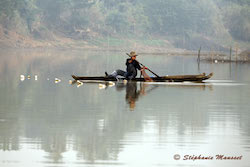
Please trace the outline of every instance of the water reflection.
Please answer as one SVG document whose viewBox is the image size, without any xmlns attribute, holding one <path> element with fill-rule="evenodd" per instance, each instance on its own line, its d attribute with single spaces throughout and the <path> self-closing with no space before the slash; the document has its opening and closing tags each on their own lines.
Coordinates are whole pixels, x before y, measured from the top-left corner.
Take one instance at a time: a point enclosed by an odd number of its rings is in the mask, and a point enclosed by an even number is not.
<svg viewBox="0 0 250 167">
<path fill-rule="evenodd" d="M 84 83 L 79 87 L 68 84 L 72 74 L 95 75 L 91 72 L 101 75 L 106 65 L 101 63 L 107 58 L 103 55 L 96 58 L 91 56 L 97 56 L 101 53 L 89 53 L 89 55 L 72 55 L 71 59 L 59 56 L 59 60 L 54 59 L 54 57 L 32 56 L 13 56 L 1 58 L 7 63 L 0 68 L 0 166 L 64 166 L 98 165 L 103 166 L 115 165 L 120 166 L 182 166 L 186 165 L 191 166 L 195 165 L 212 166 L 246 166 L 248 161 L 246 157 L 250 156 L 250 128 L 249 100 L 250 96 L 249 82 L 238 84 L 227 82 L 226 86 L 215 82 L 218 78 L 217 72 L 212 82 L 202 84 L 178 83 L 119 83 L 112 87 L 109 83 L 100 83 L 108 85 L 103 90 L 99 89 L 99 83 Z M 228 154 L 243 154 L 243 160 L 238 162 L 222 162 L 218 164 L 214 161 L 209 163 L 200 161 L 194 162 L 174 161 L 172 157 L 176 153 L 183 154 L 218 154 L 222 152 Z M 244 65 L 237 67 L 239 71 L 237 81 L 241 82 L 246 80 L 245 75 L 249 69 Z M 222 78 L 223 71 L 229 67 L 222 65 L 218 67 L 219 79 L 234 80 L 234 78 Z M 156 58 L 157 62 L 152 61 L 152 68 L 156 69 L 158 62 L 164 62 L 164 58 Z M 168 66 L 174 67 L 180 61 L 168 58 L 169 62 Z M 30 76 L 29 80 L 20 81 L 20 75 Z M 14 59 L 20 59 L 20 65 L 14 68 Z M 111 58 L 111 61 L 123 62 L 121 58 Z M 201 63 L 201 68 L 210 69 L 209 65 Z M 94 61 L 100 65 L 100 69 L 93 68 Z M 58 78 L 62 81 L 55 85 L 54 78 Z M 166 69 L 159 67 L 159 72 Z M 192 58 L 188 61 L 192 66 Z M 31 156 L 34 163 L 30 163 Z M 37 74 L 38 80 L 33 77 Z M 40 59 L 44 63 L 39 63 Z M 176 66 L 176 71 L 180 70 Z"/>
<path fill-rule="evenodd" d="M 148 85 L 144 83 L 139 83 L 140 88 L 139 90 L 137 89 L 138 85 L 138 83 L 136 82 L 134 82 L 130 81 L 132 82 L 122 83 L 118 83 L 116 86 L 116 90 L 119 91 L 123 91 L 121 90 L 126 89 L 126 94 L 125 98 L 128 105 L 129 105 L 130 111 L 133 111 L 135 109 L 136 105 L 136 101 L 138 101 L 141 96 L 145 96 L 146 95 L 150 92 L 152 91 L 160 85 Z M 150 87 L 149 89 L 147 88 Z"/>
</svg>

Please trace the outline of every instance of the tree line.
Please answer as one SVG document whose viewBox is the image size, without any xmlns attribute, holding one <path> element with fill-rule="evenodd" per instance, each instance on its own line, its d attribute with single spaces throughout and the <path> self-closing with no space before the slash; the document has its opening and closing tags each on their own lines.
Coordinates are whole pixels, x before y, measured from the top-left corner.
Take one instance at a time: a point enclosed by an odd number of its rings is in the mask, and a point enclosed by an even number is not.
<svg viewBox="0 0 250 167">
<path fill-rule="evenodd" d="M 38 39 L 48 39 L 52 37 L 51 34 L 61 35 L 77 39 L 85 39 L 91 36 L 109 36 L 164 37 L 174 39 L 191 39 L 195 37 L 214 37 L 222 39 L 232 39 L 246 42 L 250 42 L 250 0 L 213 0 L 209 1 L 205 0 L 117 0 L 1 0 L 0 5 L 0 24 L 2 27 L 20 32 Z"/>
</svg>

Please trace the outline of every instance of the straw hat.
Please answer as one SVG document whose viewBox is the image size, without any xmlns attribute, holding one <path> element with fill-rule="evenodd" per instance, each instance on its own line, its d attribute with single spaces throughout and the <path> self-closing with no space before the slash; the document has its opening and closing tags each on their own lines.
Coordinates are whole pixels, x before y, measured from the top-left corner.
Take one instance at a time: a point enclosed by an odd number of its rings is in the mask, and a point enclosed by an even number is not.
<svg viewBox="0 0 250 167">
<path fill-rule="evenodd" d="M 138 56 L 135 51 L 131 51 L 129 55 L 129 57 L 131 57 Z"/>
</svg>

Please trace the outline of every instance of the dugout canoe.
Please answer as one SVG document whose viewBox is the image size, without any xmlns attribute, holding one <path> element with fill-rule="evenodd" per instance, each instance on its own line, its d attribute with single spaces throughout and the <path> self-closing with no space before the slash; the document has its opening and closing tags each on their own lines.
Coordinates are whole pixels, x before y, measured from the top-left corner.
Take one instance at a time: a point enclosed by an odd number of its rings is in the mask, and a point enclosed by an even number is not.
<svg viewBox="0 0 250 167">
<path fill-rule="evenodd" d="M 185 81 L 194 82 L 201 82 L 210 78 L 213 76 L 213 73 L 211 73 L 207 75 L 204 73 L 196 75 L 179 75 L 167 76 L 155 77 L 151 77 L 151 79 L 155 82 L 187 82 Z M 100 81 L 117 81 L 117 79 L 112 77 L 98 76 L 91 77 L 79 76 L 72 75 L 72 76 L 75 80 L 79 80 Z M 143 82 L 147 81 L 145 79 L 140 77 L 141 78 L 135 78 L 131 80 L 133 81 L 139 82 Z M 119 78 L 119 80 L 125 80 L 125 78 Z"/>
</svg>

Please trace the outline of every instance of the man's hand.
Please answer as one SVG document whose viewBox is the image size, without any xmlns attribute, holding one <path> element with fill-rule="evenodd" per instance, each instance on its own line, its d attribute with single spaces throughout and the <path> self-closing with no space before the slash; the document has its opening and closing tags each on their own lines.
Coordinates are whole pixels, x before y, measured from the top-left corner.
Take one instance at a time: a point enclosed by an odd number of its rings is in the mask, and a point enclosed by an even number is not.
<svg viewBox="0 0 250 167">
<path fill-rule="evenodd" d="M 144 65 L 141 69 L 142 72 L 144 70 L 147 69 L 145 70 L 149 69 L 145 66 Z"/>
</svg>

